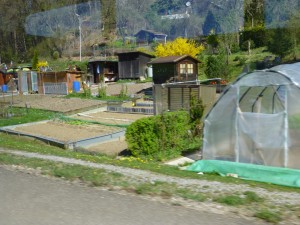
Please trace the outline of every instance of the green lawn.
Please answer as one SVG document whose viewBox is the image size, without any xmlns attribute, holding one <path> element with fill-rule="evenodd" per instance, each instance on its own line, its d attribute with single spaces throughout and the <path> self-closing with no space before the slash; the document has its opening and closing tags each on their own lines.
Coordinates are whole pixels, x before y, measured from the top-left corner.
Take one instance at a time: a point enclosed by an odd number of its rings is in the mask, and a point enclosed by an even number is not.
<svg viewBox="0 0 300 225">
<path fill-rule="evenodd" d="M 6 111 L 10 114 L 10 118 L 6 118 L 0 117 L 0 127 L 14 125 L 21 124 L 38 121 L 51 119 L 59 115 L 58 113 L 49 111 L 42 110 L 29 108 L 30 109 L 23 108 L 19 108 L 11 107 L 13 108 L 8 108 Z"/>
</svg>

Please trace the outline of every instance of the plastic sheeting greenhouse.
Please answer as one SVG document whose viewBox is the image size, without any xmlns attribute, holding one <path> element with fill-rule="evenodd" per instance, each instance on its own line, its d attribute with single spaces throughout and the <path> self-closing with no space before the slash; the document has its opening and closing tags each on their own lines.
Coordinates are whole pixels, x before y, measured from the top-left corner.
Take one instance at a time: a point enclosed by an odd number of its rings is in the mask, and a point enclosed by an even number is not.
<svg viewBox="0 0 300 225">
<path fill-rule="evenodd" d="M 252 72 L 247 74 L 243 74 L 228 88 L 223 93 L 206 117 L 204 123 L 203 159 L 208 160 L 224 160 L 236 162 L 300 169 L 300 63 L 280 65 L 266 70 Z"/>
</svg>

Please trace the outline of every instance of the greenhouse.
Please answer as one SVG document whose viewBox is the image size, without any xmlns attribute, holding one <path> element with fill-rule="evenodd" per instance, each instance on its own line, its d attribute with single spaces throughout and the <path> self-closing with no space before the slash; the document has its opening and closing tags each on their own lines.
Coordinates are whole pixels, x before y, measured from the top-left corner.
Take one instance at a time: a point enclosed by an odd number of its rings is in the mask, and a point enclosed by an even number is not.
<svg viewBox="0 0 300 225">
<path fill-rule="evenodd" d="M 226 89 L 204 119 L 203 160 L 222 160 L 241 163 L 246 163 L 287 168 L 300 169 L 300 63 L 281 65 L 268 69 L 240 75 L 236 81 Z"/>
</svg>

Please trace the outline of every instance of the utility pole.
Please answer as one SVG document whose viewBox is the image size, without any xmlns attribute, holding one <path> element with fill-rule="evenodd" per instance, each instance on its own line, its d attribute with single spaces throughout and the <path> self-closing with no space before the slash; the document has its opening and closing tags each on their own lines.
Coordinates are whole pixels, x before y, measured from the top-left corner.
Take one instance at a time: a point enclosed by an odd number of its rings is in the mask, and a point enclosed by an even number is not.
<svg viewBox="0 0 300 225">
<path fill-rule="evenodd" d="M 77 16 L 79 24 L 79 42 L 80 48 L 79 46 L 80 50 L 79 48 L 80 54 L 80 63 L 81 61 L 81 54 L 82 46 L 82 42 L 81 37 L 82 39 L 81 31 L 82 19 L 81 19 L 79 14 L 76 13 L 75 15 Z"/>
</svg>

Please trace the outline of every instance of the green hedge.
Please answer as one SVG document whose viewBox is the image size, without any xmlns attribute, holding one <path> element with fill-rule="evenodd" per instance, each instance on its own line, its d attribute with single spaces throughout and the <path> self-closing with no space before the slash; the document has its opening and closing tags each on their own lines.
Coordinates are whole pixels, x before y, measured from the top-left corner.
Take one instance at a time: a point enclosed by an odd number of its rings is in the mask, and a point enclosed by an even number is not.
<svg viewBox="0 0 300 225">
<path fill-rule="evenodd" d="M 168 112 L 161 115 L 141 119 L 134 122 L 127 128 L 125 136 L 129 149 L 135 157 L 145 158 L 162 161 L 179 156 L 182 152 L 194 148 L 200 148 L 200 137 L 193 137 L 192 132 L 193 125 L 190 122 L 190 117 L 188 112 L 184 111 L 180 111 L 178 112 Z"/>
</svg>

